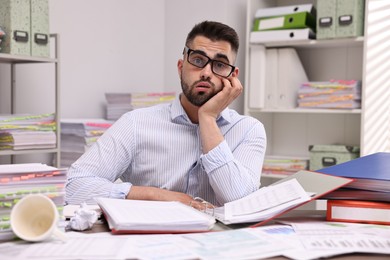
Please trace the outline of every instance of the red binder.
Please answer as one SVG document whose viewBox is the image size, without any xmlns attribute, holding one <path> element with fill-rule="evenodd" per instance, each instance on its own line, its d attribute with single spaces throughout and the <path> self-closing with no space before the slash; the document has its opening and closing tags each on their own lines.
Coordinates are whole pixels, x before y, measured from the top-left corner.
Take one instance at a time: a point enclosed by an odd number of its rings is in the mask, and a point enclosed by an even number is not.
<svg viewBox="0 0 390 260">
<path fill-rule="evenodd" d="M 382 202 L 365 201 L 351 200 L 328 200 L 327 205 L 327 221 L 336 221 L 358 223 L 383 224 L 386 225 L 390 225 L 390 203 Z"/>
</svg>

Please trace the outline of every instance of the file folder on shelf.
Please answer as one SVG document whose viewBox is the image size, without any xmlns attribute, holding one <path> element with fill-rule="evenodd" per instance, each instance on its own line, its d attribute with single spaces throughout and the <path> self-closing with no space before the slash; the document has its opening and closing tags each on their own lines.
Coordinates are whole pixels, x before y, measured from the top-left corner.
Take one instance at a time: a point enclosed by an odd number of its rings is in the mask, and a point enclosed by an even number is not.
<svg viewBox="0 0 390 260">
<path fill-rule="evenodd" d="M 265 104 L 265 95 L 264 95 L 266 83 L 265 83 L 267 76 L 266 72 L 268 60 L 266 58 L 267 49 L 262 45 L 252 45 L 249 50 L 250 52 L 250 73 L 248 86 L 249 92 L 248 98 L 249 100 L 249 108 L 264 108 Z"/>
<path fill-rule="evenodd" d="M 270 42 L 285 41 L 289 41 L 304 40 L 313 39 L 315 38 L 315 34 L 310 28 L 306 28 L 304 29 L 297 29 L 285 30 L 263 31 L 259 31 L 251 32 L 250 37 L 250 43 L 265 43 Z"/>
<path fill-rule="evenodd" d="M 315 10 L 313 5 L 311 4 L 303 4 L 301 5 L 294 5 L 286 6 L 274 7 L 258 9 L 255 14 L 255 18 L 266 17 L 276 16 L 289 14 L 301 12 L 308 12 L 314 15 L 315 14 Z"/>
<path fill-rule="evenodd" d="M 314 32 L 316 28 L 316 22 L 314 16 L 307 12 L 298 12 L 300 13 L 287 14 L 287 15 L 271 17 L 261 18 L 255 19 L 253 31 L 275 30 L 286 29 L 294 29 L 311 28 Z"/>
</svg>

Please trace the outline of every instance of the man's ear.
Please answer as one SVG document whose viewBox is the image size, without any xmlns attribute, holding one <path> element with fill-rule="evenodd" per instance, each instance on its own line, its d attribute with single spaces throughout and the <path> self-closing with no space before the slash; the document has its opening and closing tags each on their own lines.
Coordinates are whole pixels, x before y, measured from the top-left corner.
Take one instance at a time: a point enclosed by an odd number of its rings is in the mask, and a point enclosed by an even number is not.
<svg viewBox="0 0 390 260">
<path fill-rule="evenodd" d="M 238 77 L 239 73 L 239 68 L 236 67 L 232 73 L 232 77 Z"/>
<path fill-rule="evenodd" d="M 183 60 L 181 59 L 179 59 L 177 63 L 177 67 L 179 76 L 181 77 L 181 74 L 183 66 Z"/>
</svg>

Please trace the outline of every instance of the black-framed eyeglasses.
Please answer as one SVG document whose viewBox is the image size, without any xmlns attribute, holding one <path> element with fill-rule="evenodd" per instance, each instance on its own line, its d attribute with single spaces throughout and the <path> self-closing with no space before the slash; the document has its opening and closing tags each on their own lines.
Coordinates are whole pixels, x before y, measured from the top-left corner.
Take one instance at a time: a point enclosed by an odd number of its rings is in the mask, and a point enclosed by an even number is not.
<svg viewBox="0 0 390 260">
<path fill-rule="evenodd" d="M 230 76 L 233 71 L 235 70 L 235 66 L 233 66 L 227 63 L 223 62 L 219 60 L 212 59 L 207 56 L 201 52 L 196 50 L 191 49 L 185 46 L 184 51 L 187 55 L 187 61 L 192 65 L 199 68 L 203 68 L 207 66 L 207 64 L 211 63 L 211 69 L 213 73 L 219 76 L 224 77 L 226 78 Z"/>
</svg>

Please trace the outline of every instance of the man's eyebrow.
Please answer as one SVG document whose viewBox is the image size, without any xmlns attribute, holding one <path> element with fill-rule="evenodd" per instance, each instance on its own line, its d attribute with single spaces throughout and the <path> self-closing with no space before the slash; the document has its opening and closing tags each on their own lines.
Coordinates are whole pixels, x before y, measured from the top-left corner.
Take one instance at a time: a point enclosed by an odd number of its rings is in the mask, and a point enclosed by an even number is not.
<svg viewBox="0 0 390 260">
<path fill-rule="evenodd" d="M 230 63 L 229 59 L 225 54 L 217 53 L 216 58 L 223 59 L 224 59 L 229 63 Z"/>
<path fill-rule="evenodd" d="M 217 59 L 215 58 L 221 59 L 223 59 L 226 60 L 229 64 L 230 62 L 228 58 L 225 54 L 219 53 L 217 53 L 215 57 L 211 58 L 213 59 Z M 208 57 L 209 57 L 204 51 L 200 50 L 194 50 L 194 52 L 202 54 Z"/>
</svg>

